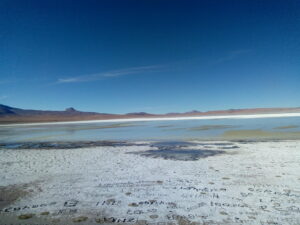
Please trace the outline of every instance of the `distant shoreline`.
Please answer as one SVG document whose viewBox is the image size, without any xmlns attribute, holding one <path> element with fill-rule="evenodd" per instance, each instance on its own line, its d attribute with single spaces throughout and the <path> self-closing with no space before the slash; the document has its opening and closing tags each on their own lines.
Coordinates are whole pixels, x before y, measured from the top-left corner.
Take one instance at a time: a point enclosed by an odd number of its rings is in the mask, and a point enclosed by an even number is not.
<svg viewBox="0 0 300 225">
<path fill-rule="evenodd" d="M 137 118 L 117 119 L 113 119 L 91 120 L 87 120 L 69 121 L 49 122 L 45 122 L 23 123 L 16 123 L 4 124 L 0 124 L 0 127 L 21 126 L 28 126 L 49 125 L 53 125 L 74 124 L 95 123 L 118 122 L 135 122 L 158 121 L 163 121 L 186 120 L 202 120 L 225 119 L 245 119 L 266 118 L 270 118 L 293 117 L 300 117 L 300 113 L 276 113 L 270 114 L 272 113 L 268 114 L 251 114 L 229 115 L 223 115 L 207 116 L 203 116 L 169 117 L 163 117 L 141 118 Z"/>
</svg>

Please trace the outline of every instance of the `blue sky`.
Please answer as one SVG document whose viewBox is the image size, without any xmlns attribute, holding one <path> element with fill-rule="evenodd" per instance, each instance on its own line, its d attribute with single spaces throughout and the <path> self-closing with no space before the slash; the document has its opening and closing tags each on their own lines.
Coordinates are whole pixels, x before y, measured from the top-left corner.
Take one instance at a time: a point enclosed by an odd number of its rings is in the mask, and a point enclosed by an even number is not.
<svg viewBox="0 0 300 225">
<path fill-rule="evenodd" d="M 118 113 L 145 111 L 153 113 L 180 112 L 195 110 L 204 111 L 218 109 L 264 107 L 295 107 L 300 105 L 300 0 L 257 1 L 253 0 L 206 0 L 160 0 L 141 0 L 61 1 L 29 1 L 1 0 L 0 5 L 0 103 L 22 108 L 60 110 L 72 106 L 79 110 Z"/>
</svg>

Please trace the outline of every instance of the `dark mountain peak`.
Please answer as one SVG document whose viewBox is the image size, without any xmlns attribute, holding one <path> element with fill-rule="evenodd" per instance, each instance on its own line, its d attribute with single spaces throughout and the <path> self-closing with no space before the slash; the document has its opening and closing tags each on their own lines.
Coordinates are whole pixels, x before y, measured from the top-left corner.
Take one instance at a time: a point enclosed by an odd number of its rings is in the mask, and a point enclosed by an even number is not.
<svg viewBox="0 0 300 225">
<path fill-rule="evenodd" d="M 188 112 L 186 113 L 201 113 L 201 111 L 195 110 L 193 110 Z"/>
<path fill-rule="evenodd" d="M 148 113 L 144 112 L 135 112 L 131 113 L 127 113 L 126 115 L 150 115 Z"/>
<path fill-rule="evenodd" d="M 14 109 L 11 107 L 6 105 L 0 104 L 0 109 Z"/>
<path fill-rule="evenodd" d="M 65 111 L 68 112 L 79 112 L 77 110 L 72 107 L 68 107 L 70 108 L 66 108 Z"/>
<path fill-rule="evenodd" d="M 4 105 L 0 104 L 0 115 L 3 115 L 10 114 L 8 115 L 15 114 L 12 107 L 11 107 Z"/>
</svg>

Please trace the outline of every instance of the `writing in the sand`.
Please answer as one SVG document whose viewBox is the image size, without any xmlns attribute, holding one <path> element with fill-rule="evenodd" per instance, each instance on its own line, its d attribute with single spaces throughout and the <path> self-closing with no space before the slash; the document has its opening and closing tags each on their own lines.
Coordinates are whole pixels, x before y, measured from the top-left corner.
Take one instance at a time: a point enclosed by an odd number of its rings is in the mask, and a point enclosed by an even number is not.
<svg viewBox="0 0 300 225">
<path fill-rule="evenodd" d="M 58 203 L 56 202 L 52 202 L 50 203 L 46 203 L 30 205 L 23 206 L 11 207 L 6 208 L 2 209 L 0 209 L 0 213 L 3 212 L 16 212 L 24 210 L 34 209 L 41 208 L 49 206 L 55 205 Z"/>
<path fill-rule="evenodd" d="M 29 205 L 21 206 L 11 207 L 0 209 L 0 213 L 2 212 L 6 213 L 11 212 L 16 212 L 25 210 L 36 209 L 42 208 L 50 206 L 58 205 L 58 203 L 56 202 L 51 202 L 49 203 L 45 203 Z M 80 202 L 76 200 L 68 200 L 64 202 L 63 203 L 63 207 L 75 207 Z"/>
</svg>

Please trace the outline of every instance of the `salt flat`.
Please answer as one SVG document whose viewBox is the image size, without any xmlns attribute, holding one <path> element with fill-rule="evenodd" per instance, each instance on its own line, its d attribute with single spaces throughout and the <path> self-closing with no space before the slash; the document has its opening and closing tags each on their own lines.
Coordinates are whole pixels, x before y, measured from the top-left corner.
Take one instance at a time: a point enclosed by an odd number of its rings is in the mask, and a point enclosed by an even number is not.
<svg viewBox="0 0 300 225">
<path fill-rule="evenodd" d="M 219 141 L 169 142 L 158 143 L 146 142 L 139 142 L 126 146 L 107 146 L 73 149 L 1 149 L 0 154 L 0 224 L 151 224 L 155 225 L 180 224 L 300 224 L 300 141 L 294 141 L 236 142 Z"/>
</svg>

